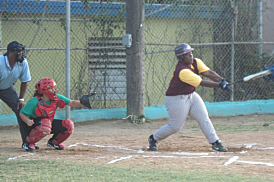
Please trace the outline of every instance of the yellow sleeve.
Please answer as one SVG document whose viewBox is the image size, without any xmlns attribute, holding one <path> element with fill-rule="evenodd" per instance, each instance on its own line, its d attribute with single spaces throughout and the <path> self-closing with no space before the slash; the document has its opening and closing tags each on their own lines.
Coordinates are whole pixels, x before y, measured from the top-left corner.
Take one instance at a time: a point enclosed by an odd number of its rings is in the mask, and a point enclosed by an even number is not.
<svg viewBox="0 0 274 182">
<path fill-rule="evenodd" d="M 181 81 L 196 87 L 199 86 L 202 80 L 202 78 L 198 75 L 192 72 L 192 71 L 188 69 L 184 69 L 180 71 L 179 76 L 179 77 Z"/>
<path fill-rule="evenodd" d="M 206 71 L 210 70 L 211 69 L 207 67 L 201 59 L 195 58 L 195 59 L 197 62 L 197 66 L 199 74 Z"/>
</svg>

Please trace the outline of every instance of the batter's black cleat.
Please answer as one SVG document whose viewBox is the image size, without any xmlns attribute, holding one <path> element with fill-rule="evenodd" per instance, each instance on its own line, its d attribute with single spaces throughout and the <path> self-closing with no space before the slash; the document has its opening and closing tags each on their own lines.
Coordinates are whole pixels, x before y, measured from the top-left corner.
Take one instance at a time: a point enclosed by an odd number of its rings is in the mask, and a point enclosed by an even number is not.
<svg viewBox="0 0 274 182">
<path fill-rule="evenodd" d="M 217 142 L 212 143 L 212 151 L 227 152 L 228 150 L 226 147 L 222 146 L 221 141 L 219 140 L 215 141 Z"/>
<path fill-rule="evenodd" d="M 152 134 L 148 139 L 149 149 L 149 150 L 153 151 L 157 151 L 158 149 L 156 144 L 157 142 L 154 138 Z"/>
<path fill-rule="evenodd" d="M 55 148 L 57 150 L 64 150 L 65 149 L 65 145 L 63 144 L 58 144 L 56 145 L 52 143 L 52 139 L 49 139 L 47 145 L 48 146 Z"/>
<path fill-rule="evenodd" d="M 29 142 L 25 142 L 22 144 L 22 148 L 29 152 L 33 152 L 35 148 L 32 144 L 32 147 L 30 143 L 29 145 Z"/>
</svg>

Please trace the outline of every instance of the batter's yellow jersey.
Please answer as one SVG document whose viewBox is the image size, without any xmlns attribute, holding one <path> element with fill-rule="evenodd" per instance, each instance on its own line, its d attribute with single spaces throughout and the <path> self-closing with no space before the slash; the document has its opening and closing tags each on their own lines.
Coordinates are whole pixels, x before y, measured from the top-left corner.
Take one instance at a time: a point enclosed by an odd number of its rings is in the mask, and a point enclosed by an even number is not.
<svg viewBox="0 0 274 182">
<path fill-rule="evenodd" d="M 188 69 L 184 69 L 180 71 L 179 76 L 179 77 L 181 81 L 196 87 L 199 86 L 202 80 L 202 78 L 201 77 L 190 70 Z M 206 71 L 210 70 L 204 63 L 201 59 L 195 58 L 195 59 L 197 63 L 198 72 L 199 74 Z M 191 68 L 194 69 L 194 68 L 191 64 Z"/>
</svg>

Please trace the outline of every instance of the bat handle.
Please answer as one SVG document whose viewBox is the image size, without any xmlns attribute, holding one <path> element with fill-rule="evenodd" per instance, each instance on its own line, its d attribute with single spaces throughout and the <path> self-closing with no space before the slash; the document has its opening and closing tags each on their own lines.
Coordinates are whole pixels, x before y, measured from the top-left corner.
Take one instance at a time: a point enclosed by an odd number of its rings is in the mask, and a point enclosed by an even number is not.
<svg viewBox="0 0 274 182">
<path fill-rule="evenodd" d="M 245 81 L 242 79 L 238 79 L 240 80 L 237 80 L 228 84 L 229 85 L 230 85 L 240 82 Z"/>
</svg>

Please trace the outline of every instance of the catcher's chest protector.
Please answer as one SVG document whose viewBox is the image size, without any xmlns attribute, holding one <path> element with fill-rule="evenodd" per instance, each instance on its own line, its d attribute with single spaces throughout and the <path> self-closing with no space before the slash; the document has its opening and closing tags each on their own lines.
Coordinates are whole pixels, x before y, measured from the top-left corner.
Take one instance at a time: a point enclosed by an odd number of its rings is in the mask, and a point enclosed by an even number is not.
<svg viewBox="0 0 274 182">
<path fill-rule="evenodd" d="M 38 106 L 35 110 L 35 114 L 40 117 L 52 119 L 53 121 L 54 117 L 54 116 L 59 105 L 60 108 L 64 108 L 65 104 L 66 103 L 62 100 L 59 100 L 58 98 L 52 102 L 51 103 L 50 105 L 46 105 L 44 101 L 41 97 L 37 97 L 37 98 L 39 101 Z"/>
</svg>

